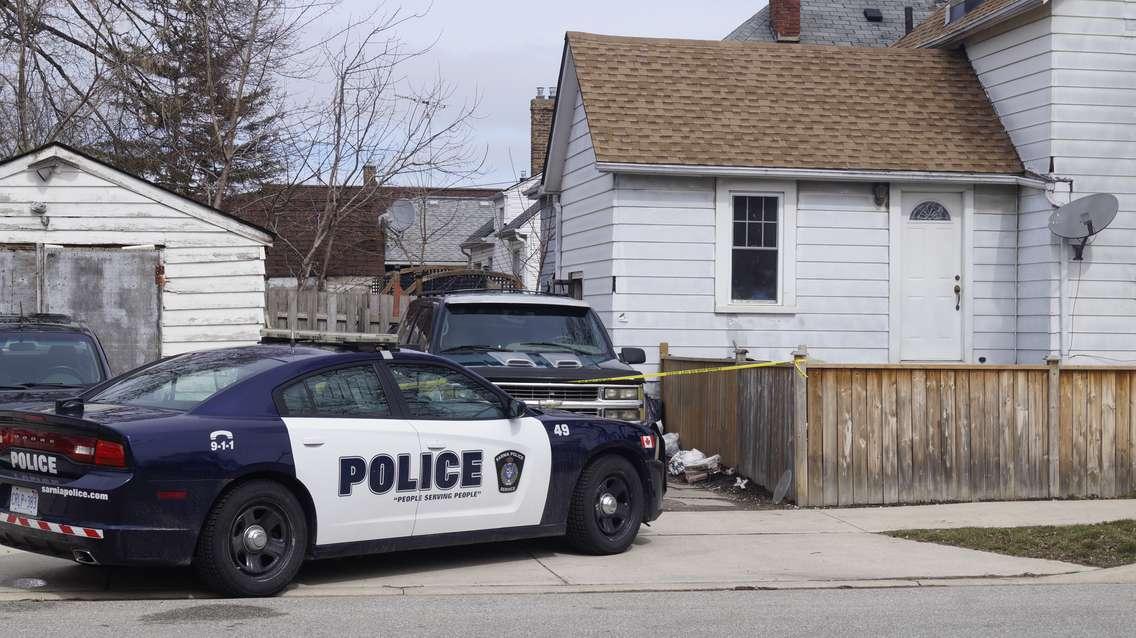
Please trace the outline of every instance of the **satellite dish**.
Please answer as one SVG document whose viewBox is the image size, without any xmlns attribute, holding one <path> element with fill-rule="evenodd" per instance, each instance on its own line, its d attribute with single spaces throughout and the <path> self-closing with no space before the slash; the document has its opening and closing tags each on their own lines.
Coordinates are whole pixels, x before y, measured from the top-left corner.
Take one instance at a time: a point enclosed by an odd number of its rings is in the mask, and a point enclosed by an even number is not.
<svg viewBox="0 0 1136 638">
<path fill-rule="evenodd" d="M 394 201 L 386 213 L 380 216 L 380 223 L 385 222 L 391 230 L 397 234 L 403 233 L 413 225 L 417 213 L 417 209 L 413 202 L 407 199 L 399 199 Z"/>
<path fill-rule="evenodd" d="M 1075 261 L 1083 261 L 1083 251 L 1089 237 L 1101 232 L 1114 220 L 1119 208 L 1118 198 L 1110 194 L 1094 194 L 1071 202 L 1059 208 L 1051 215 L 1049 226 L 1052 233 L 1063 238 L 1081 241 L 1073 244 Z"/>
</svg>

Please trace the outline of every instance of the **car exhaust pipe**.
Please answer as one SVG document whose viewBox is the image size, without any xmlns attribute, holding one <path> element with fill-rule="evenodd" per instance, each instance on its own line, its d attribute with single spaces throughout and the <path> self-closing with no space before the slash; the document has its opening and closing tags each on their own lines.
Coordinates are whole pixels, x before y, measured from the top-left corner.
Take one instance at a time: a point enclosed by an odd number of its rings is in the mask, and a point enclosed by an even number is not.
<svg viewBox="0 0 1136 638">
<path fill-rule="evenodd" d="M 73 559 L 78 563 L 86 565 L 99 565 L 98 561 L 92 556 L 90 552 L 83 550 L 73 550 Z"/>
</svg>

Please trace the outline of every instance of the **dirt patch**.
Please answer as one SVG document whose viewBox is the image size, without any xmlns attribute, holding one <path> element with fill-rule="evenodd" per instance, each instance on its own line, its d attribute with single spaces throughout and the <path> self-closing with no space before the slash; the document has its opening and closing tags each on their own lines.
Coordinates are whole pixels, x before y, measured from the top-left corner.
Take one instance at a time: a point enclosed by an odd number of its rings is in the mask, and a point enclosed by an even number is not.
<svg viewBox="0 0 1136 638">
<path fill-rule="evenodd" d="M 673 512 L 694 511 L 762 510 L 783 509 L 796 509 L 791 503 L 774 504 L 772 493 L 748 481 L 745 488 L 736 487 L 738 477 L 720 474 L 705 481 L 689 485 L 680 479 L 668 478 L 669 488 L 664 501 L 664 510 Z M 712 502 L 716 500 L 729 501 L 733 507 L 725 507 Z M 699 503 L 700 497 L 711 497 L 709 503 Z"/>
</svg>

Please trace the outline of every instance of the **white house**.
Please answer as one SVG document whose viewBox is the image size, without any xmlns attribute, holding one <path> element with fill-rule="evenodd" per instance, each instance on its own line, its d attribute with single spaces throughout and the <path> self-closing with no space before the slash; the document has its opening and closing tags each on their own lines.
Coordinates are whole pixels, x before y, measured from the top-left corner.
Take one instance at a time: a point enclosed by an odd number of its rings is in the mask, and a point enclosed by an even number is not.
<svg viewBox="0 0 1136 638">
<path fill-rule="evenodd" d="M 1079 100 L 1096 105 L 1082 111 L 1101 123 L 1132 118 L 1136 91 L 1106 88 L 1132 77 L 1116 67 L 1130 62 L 1105 56 L 1112 70 L 1057 71 L 1089 63 L 1094 56 L 1075 54 L 1058 61 L 1053 49 L 1134 47 L 1121 16 L 1133 3 L 1062 0 L 1033 3 L 1041 18 L 1011 17 L 1012 24 L 994 25 L 991 8 L 973 0 L 951 14 L 1012 39 L 1015 28 L 1036 36 L 1017 56 L 1042 55 L 1030 68 L 1053 79 L 1054 87 L 1020 99 L 1016 109 L 1000 102 L 997 87 L 1017 73 L 1012 63 L 971 66 L 979 51 L 995 51 L 997 43 L 968 49 L 875 49 L 810 45 L 627 38 L 568 33 L 556 110 L 541 194 L 554 200 L 555 230 L 548 257 L 559 280 L 582 280 L 582 296 L 600 312 L 616 344 L 647 348 L 649 366 L 657 363 L 657 345 L 666 340 L 675 355 L 728 357 L 738 346 L 755 358 L 784 359 L 800 343 L 816 358 L 838 362 L 952 361 L 974 363 L 1039 363 L 1049 354 L 1093 360 L 1136 358 L 1136 290 L 1132 290 L 1136 248 L 1131 198 L 1136 195 L 1132 129 L 1104 127 L 1103 159 L 1089 168 L 1071 152 L 1088 153 L 1085 127 L 1061 122 L 1076 111 L 1061 104 Z M 1074 179 L 1074 193 L 1112 191 L 1124 199 L 1122 215 L 1085 255 L 1078 291 L 1068 264 L 1071 251 L 1045 228 L 1052 201 L 1065 202 L 1064 178 Z M 1058 18 L 1064 10 L 1117 13 L 1117 26 L 1102 19 Z M 1061 316 L 1075 314 L 1080 327 L 1072 344 L 1062 335 Z M 1028 146 L 1041 138 L 1060 152 L 1051 175 L 1047 153 Z M 1039 130 L 1017 133 L 1028 111 L 1041 109 Z M 928 22 L 947 19 L 941 9 Z"/>
<path fill-rule="evenodd" d="M 69 314 L 93 328 L 109 354 L 114 371 L 121 372 L 155 358 L 193 350 L 257 342 L 264 321 L 265 249 L 273 243 L 271 233 L 120 171 L 66 146 L 52 145 L 0 162 L 0 313 L 60 312 Z"/>
<path fill-rule="evenodd" d="M 497 194 L 493 201 L 495 214 L 462 243 L 462 248 L 469 256 L 469 263 L 476 267 L 510 273 L 520 278 L 528 290 L 537 290 L 543 252 L 540 202 L 534 203 L 525 194 L 538 184 L 540 179 L 538 175 L 520 181 Z"/>
<path fill-rule="evenodd" d="M 1048 231 L 1045 225 L 1052 211 L 1051 201 L 1036 189 L 1021 190 L 1015 248 L 1017 253 L 1015 345 L 1020 362 L 1035 362 L 1052 353 L 1076 363 L 1130 363 L 1136 360 L 1136 59 L 1136 2 L 1117 0 L 987 0 L 981 3 L 956 3 L 940 9 L 897 45 L 964 50 L 1028 170 L 1062 179 L 1058 204 L 1076 198 L 1095 193 L 1113 193 L 1120 200 L 1120 213 L 1109 229 L 1092 239 L 1082 262 L 1071 261 L 1072 251 Z"/>
</svg>

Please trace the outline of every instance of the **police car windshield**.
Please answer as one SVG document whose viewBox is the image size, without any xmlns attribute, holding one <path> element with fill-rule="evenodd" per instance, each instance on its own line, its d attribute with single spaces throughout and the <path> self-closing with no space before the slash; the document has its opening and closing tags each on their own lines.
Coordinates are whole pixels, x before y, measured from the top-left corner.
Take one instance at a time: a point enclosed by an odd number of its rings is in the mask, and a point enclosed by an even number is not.
<svg viewBox="0 0 1136 638">
<path fill-rule="evenodd" d="M 470 351 L 475 348 L 498 351 L 553 353 L 566 353 L 614 358 L 603 327 L 589 308 L 568 306 L 525 304 L 456 304 L 448 306 L 440 333 L 438 349 L 439 353 Z"/>
<path fill-rule="evenodd" d="M 219 350 L 178 356 L 139 370 L 114 382 L 91 396 L 83 397 L 86 402 L 149 407 L 185 411 L 191 410 L 222 390 L 236 383 L 283 363 L 254 350 Z"/>
<path fill-rule="evenodd" d="M 84 334 L 63 332 L 14 330 L 0 333 L 0 387 L 22 389 L 41 387 L 72 387 L 93 385 L 103 380 L 103 373 L 95 345 L 91 338 Z"/>
</svg>

